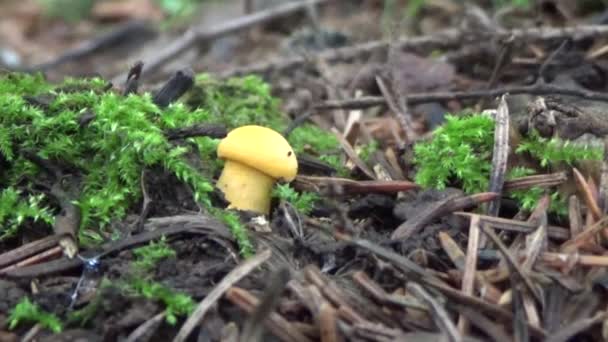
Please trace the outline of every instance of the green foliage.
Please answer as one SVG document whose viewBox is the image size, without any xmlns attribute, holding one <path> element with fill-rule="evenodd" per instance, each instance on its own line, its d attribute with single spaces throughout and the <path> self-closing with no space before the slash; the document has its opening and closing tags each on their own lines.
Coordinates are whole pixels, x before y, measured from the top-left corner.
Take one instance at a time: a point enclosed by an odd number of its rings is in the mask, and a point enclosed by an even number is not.
<svg viewBox="0 0 608 342">
<path fill-rule="evenodd" d="M 334 134 L 326 131 L 313 124 L 306 123 L 295 128 L 289 135 L 287 139 L 297 155 L 306 151 L 311 152 L 318 156 L 319 160 L 324 162 L 336 170 L 340 176 L 344 176 L 348 175 L 348 171 L 344 166 L 338 154 L 341 150 L 339 142 Z"/>
<path fill-rule="evenodd" d="M 585 160 L 601 160 L 603 157 L 603 152 L 601 148 L 591 148 L 587 146 L 576 145 L 567 140 L 563 141 L 557 138 L 551 138 L 551 139 L 540 137 L 538 133 L 534 131 L 521 141 L 516 150 L 517 153 L 528 153 L 535 159 L 540 161 L 541 166 L 546 167 L 550 166 L 550 164 L 565 163 L 572 166 L 576 161 Z"/>
<path fill-rule="evenodd" d="M 489 179 L 488 175 L 491 170 L 491 158 L 493 143 L 493 131 L 494 123 L 491 117 L 482 115 L 469 115 L 462 117 L 447 115 L 445 124 L 435 130 L 431 141 L 418 143 L 414 148 L 415 157 L 414 161 L 419 167 L 415 180 L 419 185 L 441 189 L 445 188 L 447 184 L 456 179 L 462 183 L 463 190 L 468 193 L 473 193 L 487 190 Z"/>
<path fill-rule="evenodd" d="M 127 289 L 145 298 L 162 302 L 165 306 L 166 320 L 168 324 L 173 325 L 177 324 L 177 316 L 188 316 L 195 308 L 195 303 L 191 297 L 182 293 L 178 293 L 167 287 L 157 282 L 151 282 L 139 278 L 135 278 L 128 284 Z"/>
<path fill-rule="evenodd" d="M 492 0 L 493 4 L 496 9 L 509 5 L 511 6 L 525 8 L 529 8 L 531 4 L 530 5 L 530 0 Z"/>
<path fill-rule="evenodd" d="M 137 260 L 132 263 L 136 270 L 141 271 L 147 271 L 151 269 L 160 261 L 167 258 L 176 258 L 176 253 L 166 241 L 164 236 L 157 242 L 152 241 L 146 246 L 134 249 L 133 252 Z"/>
<path fill-rule="evenodd" d="M 85 327 L 89 322 L 93 321 L 102 303 L 102 297 L 97 293 L 94 298 L 85 306 L 80 309 L 72 311 L 68 314 L 66 325 L 70 326 L 73 325 L 77 325 L 81 327 Z"/>
<path fill-rule="evenodd" d="M 375 140 L 371 140 L 371 141 L 365 144 L 361 147 L 359 153 L 358 152 L 359 157 L 365 162 L 369 164 L 371 155 L 377 151 L 378 151 L 379 147 L 380 147 L 379 142 Z"/>
<path fill-rule="evenodd" d="M 184 127 L 199 123 L 224 123 L 232 127 L 253 123 L 278 126 L 281 120 L 277 102 L 270 94 L 268 85 L 256 78 L 233 79 L 225 85 L 214 81 L 215 87 L 205 88 L 208 96 L 204 103 L 193 110 L 183 103 L 175 103 L 164 109 L 157 108 L 149 94 L 123 96 L 103 90 L 107 82 L 100 79 L 68 79 L 58 86 L 50 86 L 41 76 L 11 73 L 0 75 L 0 153 L 9 163 L 0 173 L 0 187 L 8 188 L 0 199 L 0 223 L 13 234 L 25 218 L 41 219 L 50 224 L 52 218 L 45 208 L 40 207 L 41 196 L 15 196 L 14 185 L 33 189 L 33 180 L 40 178 L 40 170 L 25 157 L 22 151 L 30 151 L 41 158 L 71 166 L 80 171 L 78 189 L 74 191 L 73 200 L 81 210 L 81 225 L 79 235 L 81 243 L 95 243 L 104 239 L 99 233 L 113 221 L 121 219 L 141 197 L 141 173 L 145 168 L 162 167 L 191 188 L 195 200 L 211 210 L 211 203 L 208 195 L 213 189 L 210 179 L 221 165 L 215 154 L 219 140 L 204 137 L 188 139 L 184 144 L 177 145 L 169 141 L 163 132 L 168 129 Z M 41 95 L 50 101 L 48 107 L 32 106 L 25 98 Z M 189 161 L 192 153 L 199 153 L 203 161 L 203 170 L 196 169 Z M 94 113 L 94 119 L 85 127 L 80 127 L 79 120 L 85 113 Z M 243 242 L 247 234 L 240 234 L 239 242 Z M 232 229 L 237 225 L 231 219 Z"/>
<path fill-rule="evenodd" d="M 177 17 L 187 16 L 193 13 L 196 9 L 201 1 L 202 0 L 155 0 L 163 10 L 171 16 L 179 16 Z"/>
<path fill-rule="evenodd" d="M 279 199 L 290 203 L 301 213 L 305 215 L 309 215 L 312 210 L 315 202 L 321 198 L 317 194 L 309 192 L 303 192 L 299 193 L 297 192 L 287 184 L 280 184 L 274 187 L 273 196 Z"/>
<path fill-rule="evenodd" d="M 523 209 L 530 211 L 534 209 L 541 197 L 543 197 L 547 192 L 547 190 L 539 187 L 533 187 L 533 188 L 522 190 L 514 190 L 509 192 L 510 197 L 517 201 Z M 556 191 L 550 194 L 551 200 L 549 211 L 562 216 L 567 215 L 567 210 L 566 199 L 558 192 Z M 534 169 L 523 167 L 516 167 L 508 171 L 507 180 L 533 175 L 537 173 Z"/>
<path fill-rule="evenodd" d="M 219 123 L 223 124 L 230 130 L 241 126 L 253 124 L 265 126 L 281 132 L 286 126 L 286 119 L 280 109 L 280 103 L 278 99 L 272 96 L 270 86 L 259 77 L 253 75 L 240 78 L 232 78 L 225 81 L 219 81 L 206 74 L 201 74 L 196 77 L 195 86 L 184 101 L 193 108 L 204 108 L 208 115 L 208 122 Z"/>
<path fill-rule="evenodd" d="M 311 150 L 318 154 L 324 154 L 333 152 L 340 147 L 338 140 L 333 134 L 322 129 L 315 125 L 306 123 L 295 128 L 288 137 L 289 142 L 296 153 L 301 153 L 307 150 Z"/>
<path fill-rule="evenodd" d="M 14 236 L 18 229 L 27 219 L 31 219 L 35 222 L 40 220 L 50 225 L 54 223 L 54 217 L 48 208 L 41 206 L 44 196 L 42 195 L 29 195 L 22 197 L 19 191 L 12 187 L 8 187 L 0 192 L 0 222 L 3 223 L 0 229 L 0 241 L 10 237 Z"/>
<path fill-rule="evenodd" d="M 408 17 L 412 18 L 416 17 L 424 5 L 426 1 L 427 0 L 409 0 L 408 3 L 406 10 L 406 13 Z"/>
<path fill-rule="evenodd" d="M 90 14 L 90 12 L 96 0 L 38 0 L 43 7 L 47 16 L 54 18 L 59 18 L 69 22 L 75 22 L 82 19 Z"/>
<path fill-rule="evenodd" d="M 241 222 L 238 216 L 235 212 L 227 210 L 220 210 L 214 209 L 215 216 L 219 218 L 222 222 L 226 224 L 235 238 L 239 246 L 241 255 L 247 258 L 254 254 L 255 249 L 250 240 L 248 236 L 247 229 Z"/>
<path fill-rule="evenodd" d="M 473 193 L 487 191 L 491 166 L 491 157 L 493 148 L 494 130 L 494 122 L 491 117 L 483 115 L 468 115 L 460 117 L 450 115 L 446 117 L 446 122 L 434 132 L 433 137 L 430 141 L 418 143 L 414 148 L 414 160 L 418 167 L 416 182 L 422 186 L 442 189 L 449 185 L 460 185 L 466 193 Z M 562 164 L 572 165 L 576 162 L 587 160 L 600 160 L 602 156 L 602 150 L 575 145 L 567 141 L 562 141 L 556 138 L 550 139 L 541 138 L 537 133 L 533 133 L 523 139 L 516 149 L 516 153 L 521 154 L 526 153 L 535 160 L 544 168 L 549 169 Z M 539 198 L 545 194 L 545 190 L 538 188 L 513 191 L 509 194 L 525 209 L 533 209 Z M 566 202 L 562 195 L 554 191 L 551 195 L 552 201 L 550 211 L 560 214 L 566 213 Z M 536 170 L 525 168 L 515 168 L 509 171 L 507 178 L 511 179 L 537 173 Z"/>
<path fill-rule="evenodd" d="M 49 329 L 54 332 L 57 333 L 61 332 L 63 328 L 60 320 L 54 315 L 43 310 L 36 304 L 32 302 L 25 296 L 11 311 L 8 319 L 9 325 L 9 329 L 13 329 L 22 322 L 31 322 L 38 323 L 42 326 Z"/>
</svg>

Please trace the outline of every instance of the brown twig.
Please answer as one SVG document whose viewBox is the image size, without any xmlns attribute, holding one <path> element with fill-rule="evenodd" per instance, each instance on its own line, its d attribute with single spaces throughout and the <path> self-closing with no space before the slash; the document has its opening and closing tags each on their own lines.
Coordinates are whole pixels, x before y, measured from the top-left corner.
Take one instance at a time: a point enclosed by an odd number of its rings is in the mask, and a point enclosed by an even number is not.
<svg viewBox="0 0 608 342">
<path fill-rule="evenodd" d="M 476 297 L 466 295 L 460 291 L 452 288 L 439 279 L 405 257 L 385 248 L 372 243 L 366 240 L 358 239 L 350 239 L 344 235 L 340 237 L 359 247 L 367 250 L 389 261 L 398 270 L 408 277 L 436 289 L 449 299 L 460 304 L 470 306 L 487 313 L 498 319 L 512 321 L 514 318 L 511 312 L 505 310 L 501 307 L 494 305 Z M 534 326 L 529 326 L 530 330 L 535 336 L 543 337 L 547 334 L 541 329 Z"/>
<path fill-rule="evenodd" d="M 357 154 L 354 149 L 348 141 L 334 128 L 332 131 L 336 137 L 342 148 L 350 160 L 352 160 L 359 169 L 367 176 L 371 179 L 376 179 L 375 175 Z"/>
<path fill-rule="evenodd" d="M 556 172 L 558 173 L 544 174 L 534 175 L 521 177 L 505 181 L 503 188 L 504 191 L 510 191 L 524 189 L 528 189 L 534 187 L 550 187 L 562 184 L 567 180 L 567 176 L 565 172 Z"/>
<path fill-rule="evenodd" d="M 165 217 L 149 219 L 146 223 L 146 228 L 144 232 L 118 241 L 111 241 L 101 246 L 102 252 L 96 256 L 100 258 L 110 254 L 138 245 L 166 236 L 185 233 L 196 234 L 214 234 L 231 242 L 233 238 L 227 227 L 214 219 L 201 215 L 179 215 L 177 216 Z M 81 266 L 84 261 L 79 258 L 70 258 L 65 257 L 47 262 L 0 272 L 0 277 L 17 278 L 32 278 L 59 273 L 75 269 Z"/>
<path fill-rule="evenodd" d="M 297 185 L 310 191 L 320 192 L 323 191 L 330 191 L 336 187 L 339 187 L 342 193 L 347 194 L 378 193 L 394 193 L 419 189 L 417 184 L 407 181 L 387 181 L 381 180 L 359 181 L 345 178 L 329 177 L 309 176 L 299 175 L 296 179 Z"/>
<path fill-rule="evenodd" d="M 397 120 L 402 129 L 406 134 L 406 138 L 411 141 L 413 141 L 415 134 L 414 130 L 412 126 L 412 121 L 406 108 L 401 108 L 397 103 L 393 95 L 388 88 L 384 80 L 380 76 L 376 76 L 376 82 L 382 93 L 387 103 Z"/>
<path fill-rule="evenodd" d="M 46 237 L 26 244 L 12 250 L 6 252 L 0 255 L 0 268 L 8 266 L 16 263 L 22 260 L 36 255 L 57 245 L 57 244 L 61 236 L 55 235 L 51 235 Z"/>
<path fill-rule="evenodd" d="M 601 216 L 601 211 L 596 200 L 592 190 L 589 185 L 587 181 L 585 180 L 583 176 L 577 168 L 573 168 L 573 172 L 575 179 L 580 191 L 582 192 L 585 203 L 593 216 L 594 220 L 599 220 Z"/>
<path fill-rule="evenodd" d="M 599 191 L 599 196 L 598 200 L 601 211 L 605 215 L 608 211 L 608 138 L 604 138 L 604 154 L 601 166 L 600 182 Z"/>
</svg>

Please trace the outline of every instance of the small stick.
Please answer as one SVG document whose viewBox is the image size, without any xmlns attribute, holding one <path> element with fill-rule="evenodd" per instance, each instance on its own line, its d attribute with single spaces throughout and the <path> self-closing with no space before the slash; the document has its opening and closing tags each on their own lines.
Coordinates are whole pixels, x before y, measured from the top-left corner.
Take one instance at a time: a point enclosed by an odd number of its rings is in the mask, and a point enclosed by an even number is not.
<svg viewBox="0 0 608 342">
<path fill-rule="evenodd" d="M 602 214 L 606 214 L 608 211 L 608 138 L 604 138 L 604 154 L 601 166 L 601 170 L 599 192 L 599 197 L 598 201 Z"/>
<path fill-rule="evenodd" d="M 528 189 L 534 187 L 550 187 L 554 186 L 559 185 L 567 181 L 567 176 L 565 172 L 557 172 L 559 173 L 545 174 L 527 176 L 505 181 L 503 188 L 504 191 L 508 191 L 524 189 Z"/>
<path fill-rule="evenodd" d="M 525 233 L 531 233 L 538 227 L 534 223 L 508 219 L 488 216 L 484 215 L 479 215 L 482 222 L 491 226 L 491 228 L 509 231 Z M 548 236 L 555 239 L 566 240 L 571 236 L 567 228 L 555 226 L 547 226 L 547 232 Z M 466 212 L 454 212 L 455 215 L 472 218 L 474 214 Z"/>
<path fill-rule="evenodd" d="M 52 257 L 61 255 L 63 250 L 62 246 L 56 246 L 40 253 L 23 260 L 15 264 L 8 266 L 4 268 L 0 269 L 0 274 L 7 272 L 14 269 L 31 265 L 37 264 Z"/>
<path fill-rule="evenodd" d="M 242 337 L 240 342 L 258 342 L 262 340 L 263 329 L 262 329 L 264 320 L 274 311 L 281 298 L 280 294 L 283 292 L 289 280 L 290 274 L 289 270 L 286 268 L 281 268 L 270 276 L 268 288 L 265 291 L 261 300 L 244 324 L 242 331 Z"/>
<path fill-rule="evenodd" d="M 407 290 L 423 302 L 429 307 L 435 322 L 442 332 L 447 335 L 448 340 L 451 342 L 458 342 L 462 341 L 462 337 L 452 322 L 448 313 L 423 287 L 418 284 L 411 282 L 407 283 Z"/>
<path fill-rule="evenodd" d="M 542 299 L 540 295 L 536 290 L 529 277 L 526 276 L 525 272 L 516 261 L 511 254 L 508 249 L 500 239 L 496 236 L 494 232 L 489 229 L 483 224 L 480 225 L 482 231 L 487 235 L 503 254 L 506 260 L 510 265 L 519 275 L 522 279 L 525 285 L 532 295 L 533 295 L 537 302 L 541 303 Z"/>
<path fill-rule="evenodd" d="M 416 93 L 407 95 L 403 95 L 409 104 L 412 105 L 435 102 L 442 102 L 456 100 L 471 100 L 483 98 L 490 98 L 500 96 L 507 93 L 513 95 L 519 94 L 542 95 L 560 95 L 573 96 L 589 100 L 608 102 L 608 94 L 580 89 L 562 87 L 550 84 L 537 83 L 529 86 L 510 86 L 488 90 L 478 90 L 447 92 Z M 338 101 L 326 101 L 318 104 L 312 107 L 317 111 L 334 109 L 358 109 L 374 107 L 387 104 L 384 97 L 378 97 L 368 96 L 355 99 L 350 99 Z"/>
<path fill-rule="evenodd" d="M 562 244 L 559 249 L 562 251 L 567 252 L 575 251 L 581 246 L 585 244 L 588 240 L 593 238 L 596 234 L 605 228 L 608 221 L 608 215 L 602 219 L 583 231 L 583 232 Z"/>
<path fill-rule="evenodd" d="M 478 250 L 479 246 L 480 228 L 479 229 L 480 220 L 479 216 L 473 216 L 470 223 L 468 239 L 467 252 L 464 267 L 464 271 L 461 288 L 466 295 L 473 295 L 474 285 L 474 281 L 476 277 L 483 278 L 478 276 L 476 271 Z M 470 324 L 464 315 L 460 315 L 458 323 L 458 327 L 461 335 L 466 335 L 470 328 Z"/>
<path fill-rule="evenodd" d="M 41 239 L 30 242 L 19 247 L 6 252 L 0 255 L 0 267 L 8 266 L 22 260 L 37 254 L 52 247 L 56 245 L 61 237 L 62 236 L 56 235 L 50 235 Z"/>
<path fill-rule="evenodd" d="M 271 331 L 284 342 L 312 342 L 312 340 L 305 336 L 298 330 L 292 327 L 292 324 L 276 312 L 272 312 L 264 322 L 270 331 Z M 247 290 L 232 286 L 234 287 L 227 289 L 226 296 L 227 299 L 247 312 L 251 314 L 259 304 L 259 300 Z"/>
<path fill-rule="evenodd" d="M 570 232 L 571 236 L 576 236 L 583 231 L 583 220 L 580 205 L 580 201 L 576 195 L 571 195 L 569 198 L 569 209 L 568 207 L 569 216 Z"/>
<path fill-rule="evenodd" d="M 468 196 L 451 196 L 439 202 L 432 205 L 426 210 L 423 211 L 419 214 L 409 219 L 397 227 L 393 232 L 390 239 L 394 241 L 396 240 L 401 241 L 410 237 L 432 221 L 451 212 L 457 211 L 476 206 L 482 203 L 493 200 L 497 197 L 496 193 L 485 192 Z"/>
<path fill-rule="evenodd" d="M 151 318 L 147 320 L 136 328 L 128 337 L 125 342 L 136 342 L 144 340 L 143 336 L 147 334 L 149 335 L 153 333 L 158 327 L 160 325 L 166 314 L 166 311 L 162 311 Z"/>
<path fill-rule="evenodd" d="M 318 318 L 320 333 L 320 340 L 323 342 L 340 342 L 338 331 L 337 324 L 337 313 L 335 309 L 332 305 L 325 301 L 321 305 L 319 311 L 319 320 Z"/>
<path fill-rule="evenodd" d="M 593 195 L 592 190 L 589 185 L 580 172 L 577 168 L 573 168 L 573 172 L 575 179 L 580 191 L 582 192 L 585 203 L 593 216 L 594 220 L 599 220 L 601 216 L 601 211 Z"/>
<path fill-rule="evenodd" d="M 332 131 L 338 140 L 342 148 L 348 157 L 348 158 L 352 160 L 358 168 L 362 171 L 371 179 L 376 179 L 376 177 L 372 170 L 369 169 L 369 168 L 358 155 L 348 141 L 334 128 Z"/>
<path fill-rule="evenodd" d="M 500 205 L 500 195 L 503 189 L 509 152 L 509 109 L 506 100 L 506 95 L 502 95 L 497 111 L 495 119 L 495 131 L 492 164 L 492 170 L 490 175 L 489 188 L 489 192 L 491 192 L 499 194 L 496 199 L 490 202 L 487 211 L 487 215 L 492 216 L 498 216 Z"/>
<path fill-rule="evenodd" d="M 376 76 L 376 82 L 388 104 L 395 116 L 397 121 L 403 130 L 406 134 L 406 139 L 413 141 L 415 133 L 412 127 L 411 119 L 406 112 L 407 108 L 400 108 L 395 101 L 395 100 L 384 81 L 380 76 Z"/>
<path fill-rule="evenodd" d="M 580 319 L 558 330 L 554 333 L 547 337 L 546 342 L 565 342 L 569 341 L 579 333 L 584 331 L 595 325 L 600 323 L 605 320 L 608 316 L 607 312 L 600 312 L 593 316 L 594 317 Z"/>
<path fill-rule="evenodd" d="M 273 253 L 269 250 L 264 250 L 235 268 L 222 279 L 216 286 L 199 304 L 195 310 L 186 321 L 178 333 L 173 340 L 173 342 L 181 342 L 185 341 L 194 329 L 202 320 L 207 311 L 215 304 L 218 299 L 236 283 L 245 277 L 268 259 Z"/>
</svg>

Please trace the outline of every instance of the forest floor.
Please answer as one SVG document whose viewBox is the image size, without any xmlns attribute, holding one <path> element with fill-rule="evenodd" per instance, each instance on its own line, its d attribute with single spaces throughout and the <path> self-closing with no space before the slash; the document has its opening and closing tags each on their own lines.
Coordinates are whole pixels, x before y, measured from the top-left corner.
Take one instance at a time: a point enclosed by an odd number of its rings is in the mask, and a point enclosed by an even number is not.
<svg viewBox="0 0 608 342">
<path fill-rule="evenodd" d="M 312 1 L 161 1 L 25 0 L 0 4 L 0 341 L 600 341 L 608 339 L 608 139 L 608 5 L 601 1 L 316 0 Z M 297 155 L 298 171 L 294 181 L 275 183 L 269 214 L 227 209 L 228 201 L 216 184 L 226 162 L 216 155 L 216 147 L 232 130 L 245 125 L 267 126 L 283 134 Z"/>
</svg>

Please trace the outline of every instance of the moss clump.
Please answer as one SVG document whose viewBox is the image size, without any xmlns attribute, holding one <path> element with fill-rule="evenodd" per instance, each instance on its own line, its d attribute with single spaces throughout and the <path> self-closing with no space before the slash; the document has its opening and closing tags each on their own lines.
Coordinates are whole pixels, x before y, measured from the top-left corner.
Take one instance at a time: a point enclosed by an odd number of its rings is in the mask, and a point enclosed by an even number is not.
<svg viewBox="0 0 608 342">
<path fill-rule="evenodd" d="M 434 132 L 433 138 L 429 141 L 416 144 L 414 148 L 414 161 L 417 165 L 418 169 L 415 179 L 417 183 L 423 186 L 439 189 L 445 188 L 448 184 L 461 186 L 466 193 L 473 193 L 487 191 L 491 169 L 491 158 L 493 149 L 494 131 L 494 122 L 491 117 L 479 114 L 464 114 L 460 116 L 446 115 L 446 122 Z M 542 168 L 550 169 L 565 164 L 569 165 L 585 160 L 602 160 L 602 150 L 575 145 L 556 138 L 550 139 L 541 138 L 538 134 L 533 133 L 522 139 L 515 152 L 521 155 L 525 153 L 540 164 Z M 540 187 L 531 189 L 514 191 L 510 193 L 513 198 L 517 200 L 521 207 L 528 210 L 533 209 L 544 192 Z M 552 198 L 551 211 L 560 214 L 565 213 L 566 207 L 565 198 L 557 192 L 552 192 Z M 508 171 L 507 180 L 537 173 L 539 171 L 528 168 L 517 167 Z"/>
<path fill-rule="evenodd" d="M 11 311 L 8 319 L 9 325 L 9 329 L 13 329 L 23 322 L 32 322 L 37 323 L 46 328 L 56 333 L 62 332 L 63 326 L 58 317 L 41 309 L 38 305 L 32 302 L 25 296 Z"/>
<path fill-rule="evenodd" d="M 1 186 L 13 186 L 24 178 L 29 180 L 28 188 L 32 188 L 41 171 L 22 151 L 30 151 L 38 157 L 58 165 L 67 165 L 78 170 L 82 178 L 79 192 L 74 197 L 82 213 L 81 228 L 105 225 L 125 215 L 130 205 L 140 198 L 140 185 L 141 170 L 146 167 L 161 166 L 192 188 L 196 201 L 209 204 L 207 195 L 213 188 L 210 182 L 188 163 L 184 156 L 191 150 L 187 147 L 174 145 L 163 135 L 163 129 L 186 125 L 207 120 L 209 115 L 201 110 L 190 111 L 183 105 L 177 104 L 163 111 L 154 105 L 149 94 L 120 96 L 112 92 L 100 92 L 98 87 L 106 83 L 98 79 L 78 83 L 79 91 L 67 92 L 63 89 L 73 88 L 76 82 L 68 79 L 61 87 L 49 90 L 46 94 L 51 100 L 47 108 L 30 105 L 23 96 L 23 89 L 48 90 L 50 86 L 38 79 L 43 84 L 36 88 L 32 86 L 31 77 L 16 78 L 3 76 L 0 80 L 0 108 L 4 114 L 0 118 L 0 126 L 5 128 L 0 135 L 0 152 L 8 164 L 4 169 L 0 182 Z M 83 113 L 94 112 L 95 118 L 84 128 L 78 124 Z"/>
<path fill-rule="evenodd" d="M 338 175 L 343 176 L 348 175 L 348 171 L 344 166 L 340 158 L 341 151 L 339 142 L 333 134 L 322 129 L 315 125 L 306 123 L 295 128 L 288 137 L 289 142 L 293 148 L 295 153 L 299 154 L 307 152 L 315 155 L 322 161 L 326 163 L 337 171 Z"/>
<path fill-rule="evenodd" d="M 41 203 L 44 196 L 40 194 L 36 195 L 32 194 L 22 195 L 19 190 L 9 186 L 0 193 L 0 222 L 3 222 L 3 228 L 0 232 L 0 241 L 10 237 L 14 236 L 18 229 L 26 220 L 41 221 L 49 225 L 54 224 L 54 216 L 47 207 L 43 207 Z"/>
<path fill-rule="evenodd" d="M 273 197 L 277 198 L 284 201 L 288 202 L 294 207 L 302 214 L 307 215 L 311 213 L 313 209 L 314 205 L 320 198 L 316 193 L 307 192 L 303 192 L 299 193 L 297 192 L 287 184 L 278 184 L 273 191 Z"/>
<path fill-rule="evenodd" d="M 0 197 L 0 236 L 12 235 L 25 218 L 39 218 L 50 224 L 51 216 L 43 205 L 50 202 L 46 192 L 40 192 L 39 183 L 44 180 L 47 187 L 54 185 L 39 164 L 31 162 L 33 155 L 71 174 L 77 174 L 71 200 L 80 208 L 81 220 L 79 235 L 81 243 L 95 243 L 90 237 L 99 237 L 98 231 L 109 225 L 112 221 L 121 219 L 141 197 L 140 177 L 144 168 L 162 168 L 191 188 L 194 199 L 208 209 L 212 209 L 209 193 L 213 190 L 211 178 L 221 165 L 214 153 L 219 140 L 204 137 L 187 139 L 184 144 L 175 144 L 167 139 L 164 133 L 168 129 L 184 127 L 199 123 L 223 123 L 234 119 L 233 125 L 259 118 L 251 114 L 256 110 L 277 102 L 261 95 L 268 90 L 260 86 L 257 97 L 246 97 L 243 101 L 248 105 L 238 105 L 240 99 L 223 94 L 222 103 L 233 103 L 233 108 L 240 108 L 241 119 L 233 118 L 227 114 L 222 117 L 215 115 L 219 102 L 211 102 L 209 106 L 192 109 L 183 103 L 174 103 L 164 110 L 154 104 L 150 94 L 122 96 L 107 90 L 105 81 L 98 79 L 68 79 L 57 87 L 47 83 L 40 75 L 10 74 L 0 75 L 0 142 L 0 161 L 3 165 L 0 174 L 0 186 L 6 189 Z M 206 168 L 198 171 L 189 161 L 193 153 L 199 154 Z M 260 85 L 250 80 L 243 82 L 242 87 L 252 92 Z M 91 113 L 95 116 L 87 125 L 80 125 L 80 118 Z M 242 96 L 244 92 L 233 83 L 234 96 Z M 262 124 L 269 123 L 274 113 L 267 116 Z M 257 100 L 261 101 L 257 108 L 253 105 Z M 220 97 L 219 91 L 213 96 Z"/>
<path fill-rule="evenodd" d="M 280 101 L 272 96 L 270 86 L 257 76 L 248 76 L 241 78 L 232 78 L 225 81 L 219 81 L 206 74 L 199 74 L 196 78 L 194 87 L 183 101 L 190 107 L 205 111 L 208 115 L 210 121 L 223 124 L 230 130 L 241 126 L 254 124 L 268 127 L 278 131 L 284 130 L 287 125 L 287 117 L 280 111 Z"/>
<path fill-rule="evenodd" d="M 137 248 L 133 250 L 136 260 L 133 265 L 136 270 L 147 271 L 155 267 L 158 262 L 164 259 L 176 257 L 176 252 L 168 245 L 164 236 L 157 242 L 152 241 L 146 246 Z"/>
<path fill-rule="evenodd" d="M 186 316 L 193 312 L 196 305 L 193 299 L 189 296 L 182 293 L 176 292 L 169 288 L 157 282 L 153 282 L 142 279 L 132 279 L 130 283 L 125 288 L 126 291 L 136 296 L 141 296 L 147 299 L 162 302 L 165 307 L 166 322 L 174 326 L 177 322 L 177 316 Z"/>
<path fill-rule="evenodd" d="M 414 162 L 419 166 L 415 179 L 418 184 L 439 189 L 445 188 L 447 184 L 455 180 L 459 182 L 465 192 L 472 193 L 487 190 L 491 168 L 491 157 L 493 145 L 493 133 L 494 123 L 491 117 L 480 115 L 467 115 L 462 117 L 447 115 L 446 122 L 435 131 L 431 141 L 416 144 L 414 148 L 415 157 Z"/>
</svg>

